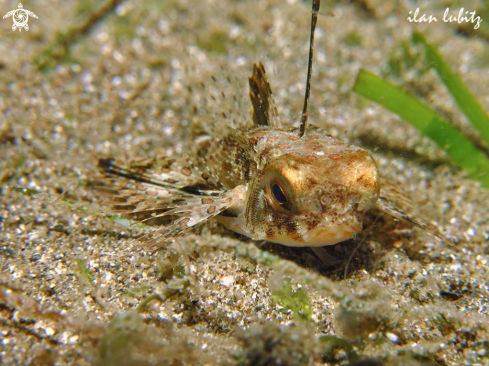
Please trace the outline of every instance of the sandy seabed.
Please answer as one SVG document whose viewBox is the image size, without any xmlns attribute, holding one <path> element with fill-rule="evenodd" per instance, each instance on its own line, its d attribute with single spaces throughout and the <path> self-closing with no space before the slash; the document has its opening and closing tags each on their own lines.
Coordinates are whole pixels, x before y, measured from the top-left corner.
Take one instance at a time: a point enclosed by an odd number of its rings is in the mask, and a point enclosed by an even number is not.
<svg viewBox="0 0 489 366">
<path fill-rule="evenodd" d="M 264 62 L 282 120 L 288 125 L 299 121 L 307 64 L 310 4 L 297 1 L 124 1 L 69 48 L 69 52 L 40 72 L 33 63 L 37 56 L 57 42 L 56 34 L 82 23 L 97 2 L 30 2 L 23 5 L 39 17 L 29 19 L 29 31 L 11 31 L 12 18 L 0 21 L 0 364 L 195 365 L 485 365 L 489 364 L 488 274 L 489 192 L 467 178 L 435 145 L 391 113 L 351 92 L 360 67 L 400 84 L 449 118 L 476 142 L 480 143 L 433 71 L 425 71 L 409 45 L 412 30 L 421 30 L 465 81 L 484 107 L 489 110 L 488 44 L 483 37 L 460 35 L 454 23 L 408 23 L 407 15 L 417 7 L 408 1 L 323 1 L 318 27 L 310 114 L 311 121 L 338 138 L 373 151 L 383 176 L 408 194 L 417 210 L 455 243 L 452 247 L 424 232 L 375 212 L 366 216 L 362 243 L 345 272 L 345 266 L 357 243 L 352 240 L 326 249 L 335 262 L 326 268 L 309 249 L 296 249 L 242 240 L 215 223 L 205 224 L 154 253 L 145 252 L 137 240 L 146 229 L 107 213 L 91 184 L 99 157 L 115 157 L 121 160 L 158 155 L 179 156 L 189 151 L 201 134 L 219 134 L 225 124 L 236 127 L 249 121 L 248 79 L 254 62 Z M 424 13 L 442 15 L 446 5 L 459 10 L 460 3 L 425 6 Z M 469 0 L 462 5 L 471 12 L 481 4 Z M 2 3 L 2 14 L 11 11 Z"/>
</svg>

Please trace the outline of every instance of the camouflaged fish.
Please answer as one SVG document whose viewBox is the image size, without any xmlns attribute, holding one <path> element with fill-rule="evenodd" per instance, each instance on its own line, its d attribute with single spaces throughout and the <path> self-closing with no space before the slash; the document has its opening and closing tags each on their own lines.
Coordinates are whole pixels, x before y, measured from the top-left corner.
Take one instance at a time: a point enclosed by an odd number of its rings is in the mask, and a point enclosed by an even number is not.
<svg viewBox="0 0 489 366">
<path fill-rule="evenodd" d="M 386 194 L 382 191 L 378 168 L 370 152 L 361 148 L 341 142 L 314 126 L 306 126 L 314 28 L 320 1 L 314 0 L 308 79 L 303 116 L 300 129 L 282 127 L 263 65 L 254 65 L 252 75 L 249 80 L 251 101 L 253 108 L 252 125 L 235 130 L 221 140 L 209 142 L 200 158 L 193 163 L 187 158 L 178 160 L 167 157 L 158 157 L 145 161 L 135 161 L 127 164 L 110 159 L 101 159 L 98 164 L 108 179 L 100 191 L 106 194 L 114 211 L 135 214 L 148 214 L 151 219 L 168 219 L 163 225 L 145 236 L 144 241 L 150 249 L 156 249 L 198 224 L 213 218 L 230 229 L 254 240 L 264 240 L 290 246 L 305 246 L 316 247 L 330 245 L 353 238 L 361 230 L 364 214 L 374 207 L 397 218 L 409 221 L 415 225 L 440 236 L 433 226 L 418 221 L 393 204 L 391 188 Z"/>
</svg>

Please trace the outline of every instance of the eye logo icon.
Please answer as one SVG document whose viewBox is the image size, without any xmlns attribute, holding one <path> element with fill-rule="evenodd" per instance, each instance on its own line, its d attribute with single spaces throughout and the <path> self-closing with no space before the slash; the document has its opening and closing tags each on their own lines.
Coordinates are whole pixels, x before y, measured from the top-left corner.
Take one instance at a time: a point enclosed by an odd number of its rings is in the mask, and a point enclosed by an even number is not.
<svg viewBox="0 0 489 366">
<path fill-rule="evenodd" d="M 18 27 L 19 31 L 21 31 L 23 27 L 27 32 L 29 29 L 28 23 L 29 15 L 35 18 L 38 18 L 33 12 L 23 9 L 23 5 L 19 2 L 18 8 L 7 13 L 3 18 L 4 19 L 8 17 L 12 16 L 13 21 L 12 30 L 15 31 Z"/>
</svg>

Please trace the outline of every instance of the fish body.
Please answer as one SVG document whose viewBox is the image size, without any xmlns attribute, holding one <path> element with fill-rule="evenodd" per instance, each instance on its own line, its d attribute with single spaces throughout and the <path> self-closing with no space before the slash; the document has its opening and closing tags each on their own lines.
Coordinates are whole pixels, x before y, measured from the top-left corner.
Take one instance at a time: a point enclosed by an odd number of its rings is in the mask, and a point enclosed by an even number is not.
<svg viewBox="0 0 489 366">
<path fill-rule="evenodd" d="M 186 157 L 178 159 L 163 156 L 126 163 L 102 158 L 98 164 L 107 179 L 99 188 L 114 211 L 146 216 L 143 220 L 161 220 L 161 226 L 145 236 L 145 242 L 150 249 L 158 248 L 195 225 L 214 218 L 230 229 L 254 240 L 265 240 L 289 246 L 307 246 L 314 247 L 330 245 L 352 238 L 361 231 L 364 213 L 374 207 L 394 217 L 405 220 L 442 238 L 436 228 L 408 214 L 394 202 L 406 201 L 400 193 L 386 185 L 382 188 L 377 165 L 369 151 L 342 142 L 313 126 L 307 126 L 307 109 L 312 69 L 312 56 L 314 33 L 320 0 L 313 0 L 308 76 L 304 106 L 299 129 L 287 129 L 282 126 L 263 64 L 255 65 L 249 81 L 249 92 L 252 108 L 251 123 L 232 131 L 221 139 L 211 138 L 199 148 L 194 161 Z"/>
<path fill-rule="evenodd" d="M 178 160 L 162 157 L 125 163 L 109 159 L 101 159 L 99 165 L 108 180 L 99 190 L 109 197 L 107 201 L 115 211 L 134 214 L 147 213 L 150 219 L 168 217 L 168 223 L 146 236 L 149 247 L 156 248 L 194 226 L 213 217 L 230 229 L 254 240 L 265 240 L 289 246 L 326 246 L 350 239 L 362 229 L 362 222 L 365 212 L 375 206 L 380 194 L 380 181 L 378 169 L 374 159 L 368 151 L 339 141 L 313 125 L 301 138 L 297 129 L 282 128 L 263 65 L 255 65 L 250 81 L 250 97 L 253 105 L 252 124 L 232 131 L 222 139 L 211 141 L 199 150 L 197 161 L 193 162 L 188 158 Z"/>
<path fill-rule="evenodd" d="M 234 207 L 230 207 L 215 218 L 227 227 L 255 240 L 265 240 L 291 246 L 323 246 L 337 243 L 351 238 L 362 229 L 363 214 L 373 207 L 379 195 L 380 185 L 378 170 L 373 158 L 368 151 L 339 141 L 317 129 L 310 131 L 300 139 L 296 130 L 285 130 L 264 125 L 246 130 L 237 130 L 219 143 L 216 152 L 208 151 L 207 166 L 227 190 L 237 186 L 243 186 L 243 197 Z"/>
</svg>

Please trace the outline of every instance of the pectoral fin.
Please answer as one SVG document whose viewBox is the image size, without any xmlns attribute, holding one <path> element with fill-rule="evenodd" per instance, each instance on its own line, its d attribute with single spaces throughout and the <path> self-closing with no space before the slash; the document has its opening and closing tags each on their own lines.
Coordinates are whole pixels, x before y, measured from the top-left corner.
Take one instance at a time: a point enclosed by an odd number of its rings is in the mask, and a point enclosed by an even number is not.
<svg viewBox="0 0 489 366">
<path fill-rule="evenodd" d="M 446 237 L 442 234 L 436 226 L 430 223 L 424 218 L 416 216 L 410 212 L 413 212 L 411 201 L 395 188 L 393 184 L 386 183 L 382 187 L 379 199 L 377 201 L 374 207 L 379 210 L 399 219 L 406 221 L 423 230 L 439 238 L 445 242 L 450 243 Z"/>
<path fill-rule="evenodd" d="M 170 240 L 183 234 L 188 229 L 196 225 L 220 214 L 227 209 L 236 205 L 243 200 L 245 191 L 244 186 L 239 186 L 216 197 L 200 196 L 189 199 L 183 204 L 175 208 L 152 217 L 153 218 L 168 216 L 177 218 L 168 225 L 147 234 L 143 238 L 144 246 L 151 250 L 156 250 Z"/>
</svg>

